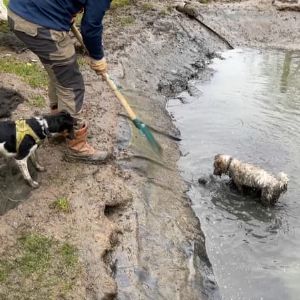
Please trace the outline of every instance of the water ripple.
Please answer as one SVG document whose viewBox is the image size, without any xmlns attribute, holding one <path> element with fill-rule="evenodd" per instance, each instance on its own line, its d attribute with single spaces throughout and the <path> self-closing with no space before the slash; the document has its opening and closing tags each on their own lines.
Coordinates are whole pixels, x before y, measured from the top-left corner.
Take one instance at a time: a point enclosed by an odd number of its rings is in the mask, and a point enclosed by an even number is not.
<svg viewBox="0 0 300 300">
<path fill-rule="evenodd" d="M 196 181 L 195 178 L 206 176 L 209 182 L 205 187 L 195 183 L 189 192 L 195 212 L 200 218 L 202 227 L 206 235 L 207 249 L 224 299 L 299 299 L 300 239 L 300 193 L 298 184 L 300 173 L 298 162 L 300 158 L 300 76 L 299 72 L 300 54 L 293 52 L 243 50 L 235 50 L 224 53 L 225 60 L 215 60 L 212 67 L 215 71 L 209 82 L 194 81 L 189 84 L 189 89 L 202 92 L 195 93 L 185 101 L 184 94 L 180 95 L 183 104 L 170 105 L 169 109 L 175 117 L 183 138 L 181 145 L 182 152 L 189 153 L 179 161 L 179 165 L 187 179 Z M 290 179 L 288 191 L 281 198 L 275 208 L 264 208 L 257 202 L 258 198 L 242 196 L 230 186 L 227 179 L 211 180 L 213 156 L 218 153 L 227 153 L 239 158 L 259 165 L 271 172 L 285 171 Z"/>
</svg>

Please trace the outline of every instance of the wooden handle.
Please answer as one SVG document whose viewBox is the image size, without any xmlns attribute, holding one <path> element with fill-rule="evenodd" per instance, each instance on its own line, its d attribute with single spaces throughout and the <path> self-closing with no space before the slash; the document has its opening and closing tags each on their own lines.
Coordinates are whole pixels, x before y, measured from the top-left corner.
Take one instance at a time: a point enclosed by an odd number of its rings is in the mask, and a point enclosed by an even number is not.
<svg viewBox="0 0 300 300">
<path fill-rule="evenodd" d="M 71 29 L 73 33 L 76 38 L 80 43 L 86 52 L 88 53 L 88 51 L 83 41 L 83 40 L 82 36 L 80 32 L 76 26 L 74 22 L 71 27 Z"/>
<path fill-rule="evenodd" d="M 121 93 L 113 81 L 106 72 L 103 76 L 106 81 L 112 90 L 127 112 L 129 116 L 132 120 L 134 120 L 138 117 L 136 115 L 129 105 L 126 99 Z M 88 53 L 87 49 L 84 44 L 83 39 L 81 34 L 77 28 L 73 22 L 71 29 L 74 35 L 84 48 L 87 53 Z"/>
<path fill-rule="evenodd" d="M 107 73 L 104 76 L 104 78 L 113 91 L 116 96 L 123 106 L 127 112 L 130 118 L 133 120 L 137 118 L 136 114 L 134 112 L 129 105 L 126 99 L 121 93 L 118 89 L 114 82 L 112 80 Z"/>
</svg>

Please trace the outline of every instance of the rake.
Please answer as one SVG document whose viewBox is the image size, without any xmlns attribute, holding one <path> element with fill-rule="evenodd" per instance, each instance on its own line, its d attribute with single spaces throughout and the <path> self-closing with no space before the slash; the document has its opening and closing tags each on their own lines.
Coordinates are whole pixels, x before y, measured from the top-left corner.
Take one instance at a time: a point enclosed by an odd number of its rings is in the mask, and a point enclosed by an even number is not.
<svg viewBox="0 0 300 300">
<path fill-rule="evenodd" d="M 131 108 L 127 100 L 124 96 L 120 91 L 114 82 L 106 72 L 103 77 L 114 93 L 117 98 L 125 109 L 128 115 L 135 126 L 139 130 L 142 135 L 146 137 L 152 148 L 157 154 L 161 154 L 162 152 L 162 148 L 158 142 L 157 142 L 152 133 L 145 123 L 140 120 L 135 113 Z M 88 52 L 83 41 L 82 36 L 77 28 L 74 23 L 71 28 L 72 32 L 83 47 L 88 54 Z"/>
</svg>

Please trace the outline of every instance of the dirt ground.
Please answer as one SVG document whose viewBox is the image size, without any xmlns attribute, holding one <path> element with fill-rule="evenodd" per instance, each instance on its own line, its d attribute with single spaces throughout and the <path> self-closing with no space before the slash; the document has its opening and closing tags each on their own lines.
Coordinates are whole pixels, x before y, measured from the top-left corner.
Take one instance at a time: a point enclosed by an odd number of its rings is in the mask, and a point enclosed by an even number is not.
<svg viewBox="0 0 300 300">
<path fill-rule="evenodd" d="M 13 278 L 6 281 L 21 288 L 12 294 L 0 277 L 0 294 L 3 299 L 41 299 L 41 295 L 47 295 L 45 299 L 192 299 L 219 299 L 218 289 L 205 249 L 205 239 L 185 193 L 189 185 L 183 182 L 175 166 L 180 154 L 177 143 L 165 135 L 180 136 L 165 110 L 165 104 L 168 97 L 188 88 L 188 80 L 196 77 L 217 53 L 228 48 L 221 40 L 192 19 L 174 9 L 174 1 L 135 1 L 133 5 L 112 10 L 105 19 L 105 47 L 112 77 L 120 84 L 131 103 L 142 119 L 163 133 L 156 133 L 156 137 L 164 147 L 164 155 L 161 159 L 153 154 L 145 141 L 123 116 L 124 112 L 107 86 L 82 63 L 82 70 L 86 85 L 85 114 L 91 125 L 90 142 L 97 147 L 112 151 L 116 158 L 103 166 L 89 166 L 82 164 L 70 164 L 63 160 L 64 144 L 56 145 L 46 142 L 39 151 L 40 157 L 48 172 L 35 174 L 41 186 L 33 191 L 26 186 L 17 172 L 6 167 L 6 162 L 2 161 L 0 167 L 2 211 L 0 222 L 1 239 L 0 252 L 4 258 L 15 248 L 19 239 L 26 234 L 38 234 L 62 243 L 67 242 L 78 250 L 79 271 L 71 278 L 72 285 L 69 289 L 57 292 L 56 285 L 46 284 L 42 292 L 36 284 L 39 279 L 33 276 L 28 277 L 29 284 L 25 286 Z M 255 1 L 227 3 L 194 4 L 204 22 L 227 39 L 235 47 L 269 47 L 299 49 L 299 34 L 300 22 L 297 12 L 279 12 L 272 6 L 271 1 Z M 12 119 L 31 116 L 36 111 L 47 112 L 47 106 L 40 108 L 29 102 L 33 95 L 47 96 L 46 87 L 32 88 L 16 75 L 0 73 L 0 95 L 15 98 Z M 29 63 L 36 63 L 36 58 L 14 39 L 10 33 L 0 34 L 0 58 L 10 55 Z M 67 213 L 53 209 L 52 203 L 59 198 L 67 198 L 71 206 Z"/>
</svg>

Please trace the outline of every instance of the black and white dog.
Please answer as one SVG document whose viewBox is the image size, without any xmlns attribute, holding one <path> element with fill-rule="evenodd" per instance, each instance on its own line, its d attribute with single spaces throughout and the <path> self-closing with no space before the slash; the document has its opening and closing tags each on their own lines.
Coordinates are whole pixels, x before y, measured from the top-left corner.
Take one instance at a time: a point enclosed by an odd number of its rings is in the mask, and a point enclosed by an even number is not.
<svg viewBox="0 0 300 300">
<path fill-rule="evenodd" d="M 36 150 L 44 139 L 58 134 L 63 134 L 70 139 L 74 138 L 74 126 L 76 122 L 74 118 L 67 112 L 60 112 L 56 114 L 44 115 L 30 118 L 30 119 L 14 121 L 4 121 L 0 122 L 0 153 L 6 157 L 13 157 L 15 160 L 24 178 L 32 188 L 36 188 L 40 185 L 31 178 L 28 168 L 27 162 L 29 157 L 31 158 L 33 164 L 38 171 L 44 171 L 45 169 L 38 161 L 36 153 Z"/>
</svg>

